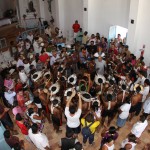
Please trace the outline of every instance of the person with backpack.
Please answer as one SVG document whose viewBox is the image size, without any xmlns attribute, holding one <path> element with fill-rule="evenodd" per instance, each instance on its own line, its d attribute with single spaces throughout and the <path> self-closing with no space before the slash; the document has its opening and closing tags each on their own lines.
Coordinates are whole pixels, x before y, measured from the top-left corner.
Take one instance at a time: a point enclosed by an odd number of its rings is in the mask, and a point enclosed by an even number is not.
<svg viewBox="0 0 150 150">
<path fill-rule="evenodd" d="M 90 111 L 81 119 L 81 123 L 83 127 L 82 130 L 82 132 L 84 146 L 89 138 L 89 144 L 92 145 L 93 145 L 94 141 L 94 134 L 96 130 L 97 126 L 98 127 L 100 123 L 100 121 L 98 121 L 99 119 L 94 111 Z M 94 117 L 96 118 L 94 121 Z"/>
</svg>

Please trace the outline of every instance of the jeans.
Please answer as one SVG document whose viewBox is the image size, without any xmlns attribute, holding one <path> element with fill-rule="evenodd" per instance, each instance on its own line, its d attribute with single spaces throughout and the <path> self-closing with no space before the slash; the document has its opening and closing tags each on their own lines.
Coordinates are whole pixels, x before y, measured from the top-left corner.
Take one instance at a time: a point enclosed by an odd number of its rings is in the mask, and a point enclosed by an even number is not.
<svg viewBox="0 0 150 150">
<path fill-rule="evenodd" d="M 83 143 L 86 143 L 89 138 L 89 144 L 92 144 L 94 140 L 94 134 L 92 134 L 88 137 L 83 135 Z"/>
</svg>

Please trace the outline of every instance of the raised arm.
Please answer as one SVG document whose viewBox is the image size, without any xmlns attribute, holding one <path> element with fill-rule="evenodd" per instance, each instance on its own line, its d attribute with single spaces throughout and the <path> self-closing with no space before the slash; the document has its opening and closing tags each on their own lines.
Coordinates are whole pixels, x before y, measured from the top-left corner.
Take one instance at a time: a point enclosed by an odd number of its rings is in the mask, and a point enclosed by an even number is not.
<svg viewBox="0 0 150 150">
<path fill-rule="evenodd" d="M 75 95 L 75 89 L 72 89 L 72 94 L 67 101 L 66 107 L 69 107 L 70 103 L 72 99 Z"/>
<path fill-rule="evenodd" d="M 78 93 L 79 100 L 79 104 L 78 109 L 82 109 L 82 102 L 81 97 L 81 93 Z"/>
</svg>

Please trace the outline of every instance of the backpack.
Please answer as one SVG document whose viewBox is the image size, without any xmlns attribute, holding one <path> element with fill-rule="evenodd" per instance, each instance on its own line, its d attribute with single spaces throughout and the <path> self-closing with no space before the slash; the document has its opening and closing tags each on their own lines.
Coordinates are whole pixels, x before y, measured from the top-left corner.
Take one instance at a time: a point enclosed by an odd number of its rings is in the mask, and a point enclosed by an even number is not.
<svg viewBox="0 0 150 150">
<path fill-rule="evenodd" d="M 81 132 L 84 137 L 89 137 L 91 134 L 90 126 L 95 122 L 90 123 L 92 124 L 87 125 L 87 122 L 85 120 L 85 127 L 82 128 L 82 132 Z"/>
</svg>

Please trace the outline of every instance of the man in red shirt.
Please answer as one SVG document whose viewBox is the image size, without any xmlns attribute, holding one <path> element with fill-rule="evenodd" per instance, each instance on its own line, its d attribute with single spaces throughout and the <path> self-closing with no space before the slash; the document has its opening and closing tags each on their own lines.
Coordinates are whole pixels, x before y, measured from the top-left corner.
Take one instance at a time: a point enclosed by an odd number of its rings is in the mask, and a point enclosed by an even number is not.
<svg viewBox="0 0 150 150">
<path fill-rule="evenodd" d="M 74 32 L 74 39 L 76 43 L 76 36 L 80 28 L 80 24 L 78 24 L 78 20 L 76 20 L 72 27 Z"/>
<path fill-rule="evenodd" d="M 116 49 L 114 44 L 111 44 L 111 48 L 109 49 L 109 53 L 113 53 L 112 52 L 116 55 L 118 55 L 118 50 Z"/>
</svg>

